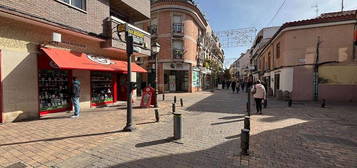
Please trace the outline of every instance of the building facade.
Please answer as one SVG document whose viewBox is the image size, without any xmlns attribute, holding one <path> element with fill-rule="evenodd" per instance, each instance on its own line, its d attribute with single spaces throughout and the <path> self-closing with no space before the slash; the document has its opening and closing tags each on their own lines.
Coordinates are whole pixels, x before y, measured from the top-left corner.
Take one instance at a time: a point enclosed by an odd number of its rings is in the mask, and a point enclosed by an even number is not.
<svg viewBox="0 0 357 168">
<path fill-rule="evenodd" d="M 128 28 L 133 32 L 134 40 L 142 45 L 135 46 L 134 57 L 144 57 L 150 55 L 150 34 L 132 25 L 136 22 L 150 19 L 150 3 L 146 0 L 123 0 L 119 1 L 111 0 L 9 0 L 2 0 L 0 4 L 0 48 L 0 74 L 1 79 L 0 92 L 0 122 L 9 122 L 27 119 L 35 119 L 48 113 L 66 111 L 72 109 L 70 98 L 71 77 L 77 77 L 81 83 L 81 90 L 80 105 L 82 109 L 94 107 L 126 99 L 126 87 L 127 65 L 126 46 L 123 33 L 116 33 L 117 24 L 128 24 Z M 146 72 L 146 70 L 133 63 L 133 72 Z M 134 77 L 140 73 L 131 73 Z"/>
<path fill-rule="evenodd" d="M 275 96 L 282 97 L 287 97 L 296 100 L 319 100 L 353 102 L 357 102 L 357 79 L 355 73 L 357 72 L 356 51 L 356 45 L 354 41 L 357 26 L 356 17 L 356 11 L 344 11 L 346 12 L 327 13 L 313 19 L 286 23 L 281 27 L 256 58 L 257 73 L 260 79 L 268 79 L 271 84 L 269 87 Z"/>
<path fill-rule="evenodd" d="M 158 0 L 152 1 L 151 8 L 151 21 L 141 23 L 142 27 L 147 26 L 152 34 L 152 43 L 157 42 L 161 45 L 161 49 L 158 55 L 158 86 L 159 92 L 195 92 L 211 86 L 213 82 L 206 81 L 213 81 L 211 67 L 207 66 L 215 63 L 221 65 L 223 64 L 223 52 L 218 40 L 212 31 L 203 15 L 194 2 L 186 0 Z M 145 60 L 148 72 L 156 72 L 153 68 L 155 63 L 154 57 Z M 153 81 L 155 73 L 148 73 L 148 82 Z"/>
</svg>

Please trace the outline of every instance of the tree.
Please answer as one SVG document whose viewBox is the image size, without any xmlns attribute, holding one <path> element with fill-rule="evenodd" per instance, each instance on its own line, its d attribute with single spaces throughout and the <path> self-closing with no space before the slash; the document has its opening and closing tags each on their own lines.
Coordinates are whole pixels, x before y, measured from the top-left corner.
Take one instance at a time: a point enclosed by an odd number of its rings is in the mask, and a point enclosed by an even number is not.
<svg viewBox="0 0 357 168">
<path fill-rule="evenodd" d="M 224 79 L 227 80 L 231 80 L 231 75 L 229 71 L 229 69 L 225 69 L 224 72 Z"/>
</svg>

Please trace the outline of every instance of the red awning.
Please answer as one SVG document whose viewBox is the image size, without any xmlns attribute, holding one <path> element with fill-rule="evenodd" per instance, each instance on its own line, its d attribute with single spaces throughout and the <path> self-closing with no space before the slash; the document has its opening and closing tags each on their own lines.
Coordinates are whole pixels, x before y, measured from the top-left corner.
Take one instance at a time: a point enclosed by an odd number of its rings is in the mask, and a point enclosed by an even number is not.
<svg viewBox="0 0 357 168">
<path fill-rule="evenodd" d="M 104 58 L 96 57 L 82 53 L 63 50 L 59 49 L 51 48 L 41 48 L 57 65 L 60 69 L 72 69 L 87 70 L 110 71 L 114 71 L 127 72 L 127 62 L 124 61 L 112 60 Z M 132 71 L 135 72 L 147 72 L 145 69 L 134 63 L 132 63 Z"/>
</svg>

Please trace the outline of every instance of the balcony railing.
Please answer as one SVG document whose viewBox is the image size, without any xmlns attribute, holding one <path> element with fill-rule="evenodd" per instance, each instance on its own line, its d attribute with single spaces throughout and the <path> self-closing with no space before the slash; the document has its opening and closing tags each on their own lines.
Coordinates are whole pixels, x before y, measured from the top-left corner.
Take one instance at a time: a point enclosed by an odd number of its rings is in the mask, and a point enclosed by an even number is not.
<svg viewBox="0 0 357 168">
<path fill-rule="evenodd" d="M 174 23 L 172 28 L 172 32 L 175 34 L 183 34 L 183 32 L 184 24 L 182 23 Z"/>
<path fill-rule="evenodd" d="M 183 59 L 184 51 L 183 49 L 173 49 L 173 58 L 176 59 Z"/>
</svg>

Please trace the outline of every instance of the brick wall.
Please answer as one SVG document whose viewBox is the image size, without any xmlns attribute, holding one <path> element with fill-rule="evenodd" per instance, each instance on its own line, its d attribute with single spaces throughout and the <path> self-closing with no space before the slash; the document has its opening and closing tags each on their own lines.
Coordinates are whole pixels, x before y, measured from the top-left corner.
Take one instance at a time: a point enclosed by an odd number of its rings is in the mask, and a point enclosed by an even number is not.
<svg viewBox="0 0 357 168">
<path fill-rule="evenodd" d="M 50 21 L 70 26 L 74 28 L 82 30 L 87 32 L 91 32 L 99 34 L 103 33 L 103 23 L 106 18 L 110 15 L 109 5 L 109 1 L 105 0 L 87 0 L 87 8 L 85 12 L 75 9 L 56 0 L 1 0 L 0 5 L 3 6 L 16 9 L 16 10 L 30 14 L 39 17 L 48 19 Z"/>
</svg>

